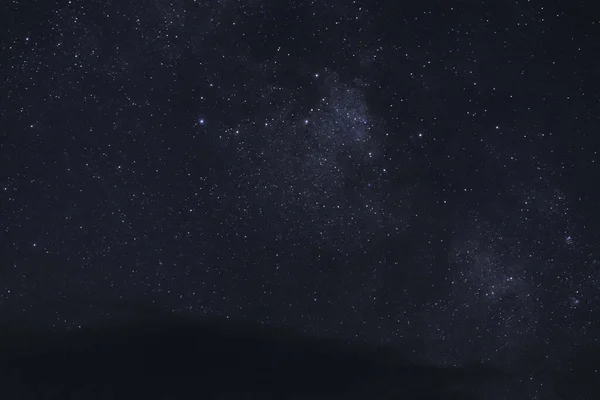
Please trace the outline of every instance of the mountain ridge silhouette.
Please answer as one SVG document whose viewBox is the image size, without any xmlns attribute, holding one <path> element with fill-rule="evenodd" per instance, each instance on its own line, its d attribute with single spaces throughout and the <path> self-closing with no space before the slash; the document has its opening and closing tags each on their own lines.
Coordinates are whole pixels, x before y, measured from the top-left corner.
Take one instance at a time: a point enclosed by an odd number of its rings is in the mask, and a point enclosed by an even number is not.
<svg viewBox="0 0 600 400">
<path fill-rule="evenodd" d="M 488 383 L 506 378 L 501 370 L 481 366 L 452 368 L 413 365 L 390 352 L 392 348 L 359 346 L 335 339 L 311 337 L 287 330 L 213 318 L 196 319 L 180 315 L 161 314 L 152 316 L 148 315 L 136 319 L 57 333 L 40 333 L 15 330 L 11 333 L 5 331 L 0 355 L 5 361 L 0 368 L 0 390 L 7 395 L 2 398 L 51 398 L 55 396 L 87 396 L 93 398 L 125 398 L 129 396 L 163 399 L 184 398 L 194 395 L 204 398 L 246 398 L 251 395 L 266 398 L 394 398 L 395 394 L 410 398 L 444 399 L 449 398 L 476 399 L 475 381 Z"/>
</svg>

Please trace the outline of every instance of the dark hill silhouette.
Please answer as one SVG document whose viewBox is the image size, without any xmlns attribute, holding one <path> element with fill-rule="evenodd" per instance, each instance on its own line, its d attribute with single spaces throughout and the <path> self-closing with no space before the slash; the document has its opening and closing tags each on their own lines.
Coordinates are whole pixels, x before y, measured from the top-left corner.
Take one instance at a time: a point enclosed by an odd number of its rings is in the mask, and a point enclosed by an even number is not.
<svg viewBox="0 0 600 400">
<path fill-rule="evenodd" d="M 353 346 L 340 341 L 305 337 L 280 330 L 253 327 L 213 319 L 195 320 L 182 317 L 162 317 L 157 319 L 143 319 L 131 324 L 115 323 L 109 327 L 89 328 L 53 335 L 13 334 L 4 336 L 0 367 L 0 398 L 5 399 L 109 399 L 118 398 L 169 399 L 245 399 L 249 398 L 274 399 L 499 399 L 502 393 L 507 394 L 506 383 L 512 380 L 506 373 L 482 366 L 447 368 L 410 365 L 385 348 L 375 349 Z"/>
</svg>

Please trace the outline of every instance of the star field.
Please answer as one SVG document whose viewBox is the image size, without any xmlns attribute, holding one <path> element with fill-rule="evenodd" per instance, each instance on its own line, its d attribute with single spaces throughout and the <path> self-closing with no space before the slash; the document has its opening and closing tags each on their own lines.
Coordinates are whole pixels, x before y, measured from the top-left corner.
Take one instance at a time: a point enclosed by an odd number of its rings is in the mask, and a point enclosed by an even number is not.
<svg viewBox="0 0 600 400">
<path fill-rule="evenodd" d="M 164 310 L 284 327 L 309 334 L 393 347 L 422 363 L 456 365 L 472 362 L 508 364 L 534 351 L 555 366 L 574 348 L 598 341 L 600 249 L 598 245 L 600 78 L 594 56 L 600 52 L 600 21 L 590 5 L 532 1 L 415 3 L 344 1 L 325 2 L 219 1 L 159 1 L 141 4 L 72 1 L 34 5 L 14 0 L 2 18 L 0 78 L 0 203 L 1 209 L 0 324 L 61 332 L 125 317 L 128 305 L 141 304 Z"/>
</svg>

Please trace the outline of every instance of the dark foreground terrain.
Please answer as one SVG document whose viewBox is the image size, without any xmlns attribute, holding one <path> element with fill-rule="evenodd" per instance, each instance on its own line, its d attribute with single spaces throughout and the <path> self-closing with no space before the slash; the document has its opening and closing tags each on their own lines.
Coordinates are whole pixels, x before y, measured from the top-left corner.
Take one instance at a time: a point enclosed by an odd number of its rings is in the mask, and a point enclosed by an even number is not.
<svg viewBox="0 0 600 400">
<path fill-rule="evenodd" d="M 583 370 L 568 376 L 539 375 L 513 371 L 509 372 L 483 366 L 452 368 L 417 366 L 404 362 L 389 349 L 372 349 L 352 347 L 336 341 L 305 338 L 265 329 L 251 329 L 238 325 L 168 318 L 157 321 L 146 321 L 44 336 L 19 333 L 5 334 L 1 349 L 0 381 L 1 399 L 285 399 L 517 399 L 522 398 L 555 399 L 594 399 L 594 387 L 582 384 L 594 377 Z"/>
</svg>

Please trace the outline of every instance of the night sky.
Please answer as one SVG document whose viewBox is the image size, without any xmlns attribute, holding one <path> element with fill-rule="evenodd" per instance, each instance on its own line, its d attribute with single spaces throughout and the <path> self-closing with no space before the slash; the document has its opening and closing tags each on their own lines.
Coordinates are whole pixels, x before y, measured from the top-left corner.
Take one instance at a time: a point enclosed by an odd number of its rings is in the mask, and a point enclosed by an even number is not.
<svg viewBox="0 0 600 400">
<path fill-rule="evenodd" d="M 119 2 L 103 1 L 13 1 L 2 11 L 0 45 L 0 326 L 62 332 L 128 320 L 141 308 L 283 328 L 302 334 L 394 348 L 415 362 L 451 366 L 479 362 L 510 366 L 533 352 L 557 367 L 576 349 L 595 344 L 600 336 L 600 155 L 600 14 L 594 2 L 524 1 L 286 1 L 252 0 Z"/>
</svg>

